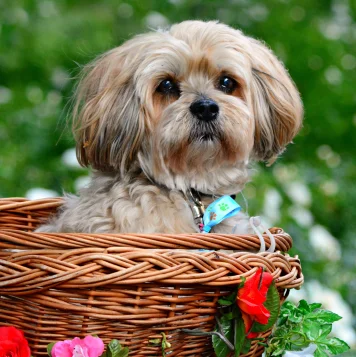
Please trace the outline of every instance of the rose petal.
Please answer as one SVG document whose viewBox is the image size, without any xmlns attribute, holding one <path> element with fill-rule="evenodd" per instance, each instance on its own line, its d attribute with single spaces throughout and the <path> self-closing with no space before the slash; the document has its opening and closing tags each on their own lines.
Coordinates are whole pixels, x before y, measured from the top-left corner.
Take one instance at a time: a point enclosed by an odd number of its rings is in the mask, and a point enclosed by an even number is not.
<svg viewBox="0 0 356 357">
<path fill-rule="evenodd" d="M 246 281 L 243 287 L 238 290 L 238 296 L 248 294 L 251 290 L 254 291 L 258 290 L 259 280 L 260 282 L 260 277 L 262 272 L 262 268 L 259 268 L 255 274 L 246 280 Z"/>
<path fill-rule="evenodd" d="M 239 300 L 246 300 L 254 303 L 255 304 L 263 304 L 266 300 L 266 296 L 261 294 L 260 291 L 256 290 L 251 290 L 249 292 L 239 296 L 238 297 Z"/>
<path fill-rule="evenodd" d="M 4 351 L 6 356 L 6 352 L 12 351 L 15 352 L 18 346 L 19 345 L 15 342 L 11 341 L 6 340 L 8 341 L 2 341 L 0 342 L 0 346 Z"/>
<path fill-rule="evenodd" d="M 266 296 L 268 290 L 273 280 L 273 276 L 269 273 L 268 272 L 264 272 L 262 277 L 262 281 L 261 286 L 259 290 L 260 291 L 262 295 Z"/>
<path fill-rule="evenodd" d="M 242 314 L 242 318 L 244 322 L 245 330 L 246 334 L 249 331 L 252 325 L 253 321 L 250 316 L 250 315 L 243 313 Z"/>
<path fill-rule="evenodd" d="M 254 315 L 254 319 L 261 324 L 267 324 L 270 317 L 270 312 L 262 304 L 260 312 L 261 313 Z"/>
<path fill-rule="evenodd" d="M 77 337 L 76 337 L 71 340 L 69 340 L 71 348 L 74 350 L 75 346 L 80 345 L 78 346 L 84 347 L 85 345 L 84 341 Z"/>
<path fill-rule="evenodd" d="M 54 345 L 51 352 L 52 357 L 72 357 L 72 354 L 73 348 L 71 345 L 71 340 L 64 340 L 66 341 L 56 342 Z"/>
<path fill-rule="evenodd" d="M 248 333 L 247 338 L 252 339 L 250 338 L 254 338 L 258 336 L 258 333 L 253 332 L 249 332 L 253 323 L 253 321 L 249 315 L 242 313 L 242 317 L 244 322 L 245 328 L 245 332 Z"/>
<path fill-rule="evenodd" d="M 66 340 L 61 342 L 57 342 L 53 347 L 52 352 L 52 357 L 100 357 L 104 350 L 104 342 L 99 338 L 88 335 L 83 339 L 76 337 L 71 340 Z"/>
<path fill-rule="evenodd" d="M 84 338 L 84 342 L 87 347 L 88 347 L 88 351 L 89 357 L 100 357 L 104 350 L 104 344 L 102 340 L 100 338 L 91 336 L 89 335 Z"/>
<path fill-rule="evenodd" d="M 255 315 L 261 313 L 261 306 L 264 306 L 261 304 L 257 304 L 248 300 L 243 299 L 239 300 L 241 299 L 238 300 L 238 305 L 242 311 L 246 313 L 251 315 Z"/>
<path fill-rule="evenodd" d="M 252 339 L 252 338 L 256 338 L 259 334 L 254 332 L 250 332 L 247 336 L 247 338 Z"/>
<path fill-rule="evenodd" d="M 263 304 L 266 300 L 267 291 L 273 280 L 273 276 L 267 272 L 263 272 L 263 268 L 259 268 L 255 274 L 251 277 L 247 279 L 244 286 L 238 290 L 237 300 L 237 304 L 243 313 L 251 315 L 251 319 L 256 321 L 262 324 L 267 324 L 270 316 L 270 313 Z"/>
<path fill-rule="evenodd" d="M 20 347 L 19 351 L 20 357 L 30 357 L 31 355 L 31 351 L 27 342 L 27 340 L 25 340 L 20 343 Z"/>
<path fill-rule="evenodd" d="M 17 341 L 22 341 L 24 338 L 24 332 L 12 326 L 6 326 L 4 327 L 0 327 L 0 341 L 6 340 Z"/>
<path fill-rule="evenodd" d="M 24 336 L 24 332 L 18 329 L 13 326 L 5 326 L 0 328 L 0 344 L 3 351 L 1 355 L 11 355 L 23 357 L 30 357 L 31 353 L 29 348 L 28 343 Z"/>
</svg>

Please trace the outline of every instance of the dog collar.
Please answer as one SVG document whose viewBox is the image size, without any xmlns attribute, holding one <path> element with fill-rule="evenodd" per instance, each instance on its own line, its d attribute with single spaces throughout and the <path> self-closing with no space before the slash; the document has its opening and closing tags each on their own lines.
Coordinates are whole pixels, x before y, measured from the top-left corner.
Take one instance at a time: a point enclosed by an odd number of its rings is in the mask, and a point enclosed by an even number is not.
<svg viewBox="0 0 356 357">
<path fill-rule="evenodd" d="M 195 223 L 198 225 L 200 231 L 204 233 L 209 233 L 212 228 L 224 220 L 233 216 L 237 214 L 241 209 L 239 205 L 235 200 L 235 195 L 231 196 L 225 195 L 215 200 L 208 206 L 206 210 L 204 204 L 202 203 L 200 193 L 193 189 L 191 189 L 186 192 L 186 196 L 190 205 Z"/>
<path fill-rule="evenodd" d="M 201 229 L 203 233 L 209 233 L 213 227 L 221 222 L 226 219 L 236 215 L 241 209 L 240 205 L 230 196 L 224 195 L 211 203 L 207 208 L 203 216 L 203 225 Z"/>
<path fill-rule="evenodd" d="M 199 192 L 193 189 L 188 189 L 190 190 L 187 190 L 185 195 L 191 208 L 194 220 L 198 227 L 200 228 L 203 223 L 203 216 L 205 212 L 205 207 L 201 200 L 201 197 Z"/>
<path fill-rule="evenodd" d="M 181 191 L 188 202 L 192 212 L 195 223 L 199 227 L 200 232 L 207 233 L 216 225 L 223 221 L 223 220 L 231 217 L 237 214 L 241 208 L 235 200 L 236 195 L 230 195 L 232 196 L 225 195 L 213 201 L 206 209 L 201 199 L 201 195 L 208 195 L 191 188 L 184 193 Z M 145 175 L 152 184 L 162 188 L 168 189 L 167 187 L 156 182 L 149 176 L 146 173 Z M 212 200 L 215 195 L 211 195 Z"/>
</svg>

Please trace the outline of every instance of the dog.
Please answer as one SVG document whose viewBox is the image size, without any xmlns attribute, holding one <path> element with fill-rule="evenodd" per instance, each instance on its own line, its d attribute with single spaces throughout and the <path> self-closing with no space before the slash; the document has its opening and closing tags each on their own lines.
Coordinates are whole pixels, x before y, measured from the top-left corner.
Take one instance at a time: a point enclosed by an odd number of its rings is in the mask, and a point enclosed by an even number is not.
<svg viewBox="0 0 356 357">
<path fill-rule="evenodd" d="M 78 160 L 82 166 L 90 166 L 93 170 L 91 182 L 78 196 L 67 195 L 61 210 L 37 231 L 46 232 L 133 233 L 190 233 L 199 232 L 198 224 L 205 207 L 220 195 L 232 195 L 242 191 L 250 176 L 250 164 L 256 161 L 274 162 L 302 127 L 303 107 L 299 93 L 284 66 L 266 45 L 226 25 L 212 21 L 186 21 L 174 25 L 169 29 L 139 35 L 102 55 L 85 67 L 77 88 L 73 110 L 73 125 Z M 250 233 L 247 214 L 240 213 L 214 227 L 211 232 L 224 233 Z"/>
</svg>

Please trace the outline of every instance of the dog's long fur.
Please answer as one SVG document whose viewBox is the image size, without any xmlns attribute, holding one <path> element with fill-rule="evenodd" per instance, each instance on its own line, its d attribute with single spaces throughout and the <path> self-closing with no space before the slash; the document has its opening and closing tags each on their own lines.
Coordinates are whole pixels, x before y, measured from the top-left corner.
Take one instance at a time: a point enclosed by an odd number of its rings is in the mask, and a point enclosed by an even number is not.
<svg viewBox="0 0 356 357">
<path fill-rule="evenodd" d="M 214 22 L 186 21 L 172 26 L 168 31 L 153 32 L 137 36 L 101 56 L 85 68 L 77 90 L 74 112 L 74 131 L 77 143 L 78 162 L 95 170 L 89 186 L 81 191 L 79 197 L 69 195 L 60 213 L 39 230 L 51 232 L 138 232 L 184 233 L 197 231 L 190 208 L 183 193 L 192 187 L 203 193 L 206 205 L 212 201 L 211 195 L 233 194 L 241 191 L 249 178 L 249 163 L 256 160 L 273 161 L 293 138 L 302 126 L 303 109 L 299 94 L 283 65 L 265 45 L 225 25 Z M 191 104 L 202 97 L 214 100 L 219 106 L 218 118 L 210 122 L 199 121 L 190 111 Z M 237 232 L 248 232 L 247 217 L 241 214 L 215 227 L 216 232 L 229 233 L 237 222 Z M 169 79 L 179 86 L 179 95 L 163 95 L 156 89 L 164 79 Z M 217 85 L 221 76 L 228 76 L 236 81 L 237 86 L 232 93 L 224 93 Z M 207 133 L 211 136 L 208 141 L 203 138 Z"/>
</svg>

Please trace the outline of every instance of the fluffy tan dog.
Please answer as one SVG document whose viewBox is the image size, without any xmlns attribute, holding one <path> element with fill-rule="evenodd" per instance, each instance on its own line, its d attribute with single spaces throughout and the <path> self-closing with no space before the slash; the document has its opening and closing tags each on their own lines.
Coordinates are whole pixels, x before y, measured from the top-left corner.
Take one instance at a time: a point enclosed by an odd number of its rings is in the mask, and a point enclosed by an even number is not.
<svg viewBox="0 0 356 357">
<path fill-rule="evenodd" d="M 104 232 L 185 233 L 198 231 L 187 193 L 193 189 L 199 192 L 205 205 L 213 201 L 213 197 L 240 192 L 249 178 L 249 162 L 259 160 L 274 160 L 301 128 L 303 109 L 299 94 L 283 65 L 264 44 L 245 35 L 240 31 L 215 22 L 187 21 L 172 26 L 168 31 L 159 31 L 140 35 L 102 55 L 86 67 L 78 87 L 74 112 L 74 131 L 77 143 L 77 154 L 80 164 L 94 168 L 91 184 L 81 191 L 79 197 L 69 195 L 60 213 L 38 230 L 50 232 Z M 239 214 L 215 227 L 214 232 L 231 233 L 233 226 L 240 233 L 248 232 L 248 221 L 245 215 Z"/>
</svg>

